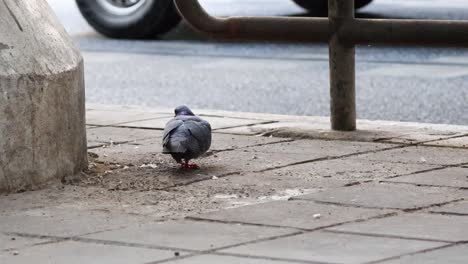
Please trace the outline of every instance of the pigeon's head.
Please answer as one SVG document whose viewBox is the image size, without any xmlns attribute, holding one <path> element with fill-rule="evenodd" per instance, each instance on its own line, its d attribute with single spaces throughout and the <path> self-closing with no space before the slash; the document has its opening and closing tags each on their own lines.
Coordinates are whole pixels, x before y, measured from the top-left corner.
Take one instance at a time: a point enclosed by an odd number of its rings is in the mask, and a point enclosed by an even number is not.
<svg viewBox="0 0 468 264">
<path fill-rule="evenodd" d="M 177 106 L 179 107 L 175 108 L 174 113 L 175 111 L 175 116 L 184 115 L 194 116 L 195 115 L 187 106 L 183 105 L 181 106 Z"/>
</svg>

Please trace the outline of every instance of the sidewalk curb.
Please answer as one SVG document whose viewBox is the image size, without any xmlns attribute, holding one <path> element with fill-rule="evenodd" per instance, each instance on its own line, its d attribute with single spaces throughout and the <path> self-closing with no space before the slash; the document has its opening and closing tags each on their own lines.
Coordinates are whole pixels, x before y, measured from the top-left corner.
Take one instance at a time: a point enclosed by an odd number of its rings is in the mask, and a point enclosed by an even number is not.
<svg viewBox="0 0 468 264">
<path fill-rule="evenodd" d="M 343 140 L 365 142 L 376 142 L 409 145 L 422 145 L 461 148 L 468 148 L 468 126 L 420 123 L 413 122 L 357 120 L 358 131 L 349 132 L 331 131 L 329 117 L 313 116 L 299 116 L 243 112 L 234 112 L 218 110 L 194 109 L 195 114 L 208 118 L 217 118 L 239 120 L 251 120 L 250 124 L 221 128 L 215 128 L 213 132 L 240 135 L 256 135 L 292 138 L 331 140 Z M 164 108 L 153 108 L 138 106 L 106 105 L 97 104 L 87 104 L 87 115 L 93 119 L 99 119 L 109 112 L 141 114 L 139 120 L 148 120 L 166 118 L 173 115 L 172 109 Z M 132 122 L 126 122 L 118 122 L 113 125 L 117 126 L 139 128 L 138 123 Z M 163 126 L 145 125 L 145 129 L 163 129 Z M 88 121 L 88 125 L 94 125 Z"/>
</svg>

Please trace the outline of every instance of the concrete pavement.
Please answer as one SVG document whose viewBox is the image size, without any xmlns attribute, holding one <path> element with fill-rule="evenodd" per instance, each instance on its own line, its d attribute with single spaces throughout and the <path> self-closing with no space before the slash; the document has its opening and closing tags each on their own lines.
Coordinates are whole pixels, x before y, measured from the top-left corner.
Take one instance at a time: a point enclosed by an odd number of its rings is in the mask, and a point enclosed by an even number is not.
<svg viewBox="0 0 468 264">
<path fill-rule="evenodd" d="M 201 110 L 195 111 L 213 124 L 213 148 L 199 163 L 201 169 L 193 171 L 183 170 L 168 157 L 161 154 L 160 143 L 164 124 L 172 115 L 170 109 L 89 105 L 87 109 L 88 139 L 90 168 L 78 177 L 69 177 L 47 189 L 0 196 L 0 263 L 328 263 L 467 263 L 468 257 L 468 127 L 394 122 L 358 121 L 360 131 L 348 133 L 330 131 L 328 118 L 290 116 Z"/>
</svg>

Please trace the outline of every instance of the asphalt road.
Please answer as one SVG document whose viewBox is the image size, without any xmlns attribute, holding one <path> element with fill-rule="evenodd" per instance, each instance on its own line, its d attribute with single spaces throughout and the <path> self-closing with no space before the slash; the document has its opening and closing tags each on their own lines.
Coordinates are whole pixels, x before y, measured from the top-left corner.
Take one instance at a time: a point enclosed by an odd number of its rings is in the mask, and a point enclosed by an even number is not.
<svg viewBox="0 0 468 264">
<path fill-rule="evenodd" d="M 325 44 L 221 43 L 208 40 L 192 31 L 184 24 L 157 40 L 147 41 L 131 41 L 106 39 L 94 32 L 81 17 L 73 1 L 48 0 L 56 13 L 84 53 L 86 70 L 87 100 L 94 103 L 146 105 L 156 107 L 173 107 L 180 104 L 186 104 L 195 108 L 305 115 L 329 115 L 329 103 L 328 50 Z M 365 46 L 357 48 L 357 102 L 359 118 L 375 120 L 395 120 L 468 125 L 468 49 L 384 47 Z M 382 18 L 468 19 L 468 3 L 463 0 L 376 0 L 373 4 L 359 11 L 359 17 Z M 286 0 L 201 0 L 210 13 L 217 15 L 308 15 L 305 11 Z"/>
</svg>

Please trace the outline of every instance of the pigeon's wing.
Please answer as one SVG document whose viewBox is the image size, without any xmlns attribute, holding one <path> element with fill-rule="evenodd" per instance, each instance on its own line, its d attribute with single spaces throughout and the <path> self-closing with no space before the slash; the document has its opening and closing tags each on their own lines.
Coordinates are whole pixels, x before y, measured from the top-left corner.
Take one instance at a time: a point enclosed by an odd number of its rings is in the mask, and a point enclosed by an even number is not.
<svg viewBox="0 0 468 264">
<path fill-rule="evenodd" d="M 163 152 L 167 153 L 171 152 L 171 150 L 169 144 L 170 139 L 172 134 L 181 126 L 183 125 L 183 121 L 181 120 L 176 119 L 172 119 L 166 124 L 163 136 Z"/>
<path fill-rule="evenodd" d="M 199 151 L 198 155 L 200 155 L 207 151 L 210 148 L 211 144 L 212 137 L 211 132 L 211 127 L 209 123 L 208 122 L 197 117 L 192 117 L 192 118 L 184 122 L 184 126 L 189 130 L 194 140 L 192 141 L 196 141 Z"/>
</svg>

